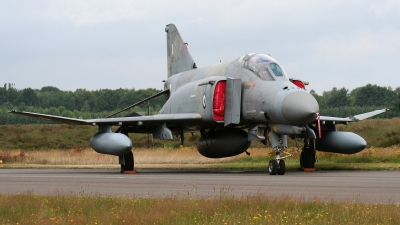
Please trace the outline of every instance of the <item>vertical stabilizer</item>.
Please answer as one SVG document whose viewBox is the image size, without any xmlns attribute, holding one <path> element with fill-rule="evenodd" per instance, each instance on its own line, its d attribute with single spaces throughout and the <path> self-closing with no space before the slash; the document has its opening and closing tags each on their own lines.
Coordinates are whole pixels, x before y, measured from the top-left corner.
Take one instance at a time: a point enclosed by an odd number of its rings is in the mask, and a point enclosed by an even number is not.
<svg viewBox="0 0 400 225">
<path fill-rule="evenodd" d="M 167 55 L 168 77 L 181 72 L 197 68 L 196 64 L 190 54 L 188 50 L 188 44 L 183 41 L 175 25 L 173 24 L 168 24 L 165 29 L 167 36 Z"/>
</svg>

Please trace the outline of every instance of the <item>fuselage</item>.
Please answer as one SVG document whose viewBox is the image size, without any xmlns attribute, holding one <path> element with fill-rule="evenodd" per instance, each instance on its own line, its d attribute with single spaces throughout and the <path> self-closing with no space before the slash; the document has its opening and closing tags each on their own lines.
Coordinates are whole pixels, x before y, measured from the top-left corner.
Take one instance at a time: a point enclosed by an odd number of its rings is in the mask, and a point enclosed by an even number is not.
<svg viewBox="0 0 400 225">
<path fill-rule="evenodd" d="M 181 113 L 201 113 L 203 120 L 202 125 L 207 126 L 214 123 L 219 123 L 222 121 L 215 121 L 212 112 L 213 92 L 217 82 L 229 79 L 241 79 L 240 120 L 240 124 L 263 123 L 283 124 L 292 125 L 303 125 L 308 124 L 315 120 L 319 111 L 319 107 L 317 102 L 314 97 L 303 89 L 293 84 L 277 61 L 268 55 L 258 54 L 248 54 L 237 59 L 219 63 L 207 67 L 190 70 L 173 75 L 166 80 L 164 88 L 170 90 L 169 98 L 164 106 L 160 111 L 160 114 Z"/>
</svg>

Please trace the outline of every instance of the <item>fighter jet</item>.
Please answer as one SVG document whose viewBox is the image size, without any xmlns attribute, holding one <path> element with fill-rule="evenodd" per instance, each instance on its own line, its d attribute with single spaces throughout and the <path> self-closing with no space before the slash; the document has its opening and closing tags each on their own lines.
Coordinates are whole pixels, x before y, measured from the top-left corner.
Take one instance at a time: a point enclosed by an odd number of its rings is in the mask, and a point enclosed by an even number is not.
<svg viewBox="0 0 400 225">
<path fill-rule="evenodd" d="M 277 60 L 267 54 L 251 53 L 229 61 L 217 63 L 211 66 L 199 68 L 189 52 L 188 45 L 182 38 L 174 24 L 168 24 L 165 29 L 167 40 L 167 64 L 168 75 L 164 83 L 164 91 L 123 109 L 119 113 L 153 98 L 163 95 L 167 96 L 167 101 L 158 114 L 151 116 L 141 116 L 137 114 L 113 118 L 109 117 L 100 119 L 78 119 L 13 110 L 10 113 L 61 123 L 75 125 L 89 125 L 98 126 L 98 132 L 91 137 L 90 142 L 92 148 L 99 153 L 118 156 L 122 173 L 134 173 L 134 160 L 132 152 L 132 143 L 128 133 L 151 133 L 155 139 L 173 139 L 175 134 L 183 142 L 185 132 L 199 131 L 201 136 L 197 144 L 197 149 L 201 155 L 211 158 L 231 157 L 246 152 L 252 141 L 260 141 L 272 147 L 276 154 L 276 158 L 269 161 L 268 170 L 271 175 L 284 175 L 286 170 L 284 158 L 291 156 L 287 151 L 287 138 L 303 139 L 303 145 L 300 157 L 300 167 L 305 170 L 313 170 L 316 160 L 316 150 L 347 154 L 360 153 L 366 146 L 366 141 L 358 135 L 350 132 L 341 132 L 336 130 L 336 124 L 346 124 L 364 119 L 385 112 L 385 109 L 343 118 L 320 116 L 318 103 L 314 97 L 304 89 L 307 82 L 289 77 Z M 111 131 L 113 126 L 118 126 L 115 132 Z"/>
</svg>

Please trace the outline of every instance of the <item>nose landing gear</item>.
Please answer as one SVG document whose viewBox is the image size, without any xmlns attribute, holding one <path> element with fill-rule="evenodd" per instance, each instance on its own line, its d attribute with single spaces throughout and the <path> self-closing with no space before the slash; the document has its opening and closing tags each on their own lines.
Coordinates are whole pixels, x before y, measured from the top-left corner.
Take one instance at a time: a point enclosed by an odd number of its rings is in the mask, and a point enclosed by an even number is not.
<svg viewBox="0 0 400 225">
<path fill-rule="evenodd" d="M 279 160 L 279 164 L 277 161 L 278 160 L 270 160 L 269 165 L 269 174 L 272 175 L 276 175 L 276 174 L 280 175 L 284 175 L 286 170 L 286 168 L 284 160 Z"/>
<path fill-rule="evenodd" d="M 293 155 L 283 150 L 279 151 L 280 150 L 275 150 L 276 152 L 276 159 L 270 160 L 269 163 L 269 174 L 272 175 L 276 175 L 276 174 L 280 175 L 284 175 L 286 171 L 286 165 L 284 160 L 282 159 L 289 157 Z M 284 153 L 287 154 L 286 156 L 282 157 L 281 158 L 280 153 Z"/>
<path fill-rule="evenodd" d="M 287 152 L 286 153 L 287 143 L 287 139 L 286 135 L 276 134 L 278 133 L 272 132 L 271 131 L 270 137 L 270 141 L 272 146 L 275 151 L 276 155 L 276 159 L 274 159 L 269 161 L 269 174 L 272 175 L 276 175 L 276 174 L 280 175 L 284 175 L 286 171 L 286 167 L 285 162 L 283 159 L 291 156 L 293 155 Z M 280 153 L 285 153 L 286 155 L 282 157 Z"/>
</svg>

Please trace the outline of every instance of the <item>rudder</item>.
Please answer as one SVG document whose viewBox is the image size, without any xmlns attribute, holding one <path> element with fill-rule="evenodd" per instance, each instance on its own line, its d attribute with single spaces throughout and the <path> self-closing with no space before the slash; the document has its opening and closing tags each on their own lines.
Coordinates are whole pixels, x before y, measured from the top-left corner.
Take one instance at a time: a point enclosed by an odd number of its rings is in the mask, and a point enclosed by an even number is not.
<svg viewBox="0 0 400 225">
<path fill-rule="evenodd" d="M 188 49 L 187 43 L 184 42 L 179 33 L 175 25 L 173 24 L 168 24 L 165 29 L 165 31 L 167 34 L 167 55 L 168 77 L 181 72 L 197 68 L 196 64 L 189 52 Z"/>
</svg>

